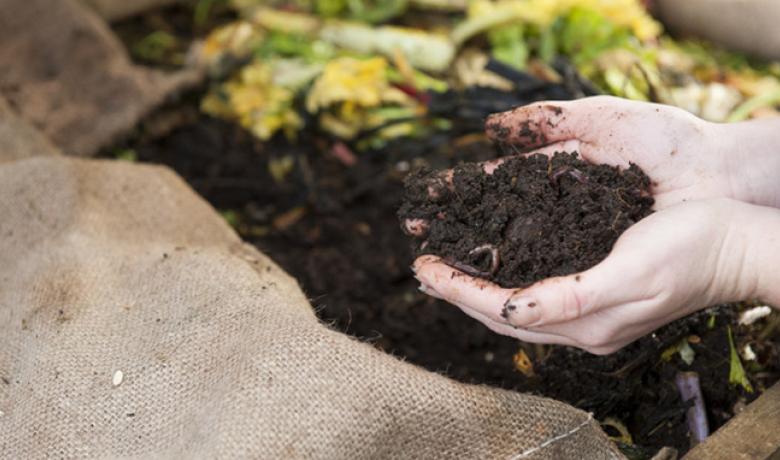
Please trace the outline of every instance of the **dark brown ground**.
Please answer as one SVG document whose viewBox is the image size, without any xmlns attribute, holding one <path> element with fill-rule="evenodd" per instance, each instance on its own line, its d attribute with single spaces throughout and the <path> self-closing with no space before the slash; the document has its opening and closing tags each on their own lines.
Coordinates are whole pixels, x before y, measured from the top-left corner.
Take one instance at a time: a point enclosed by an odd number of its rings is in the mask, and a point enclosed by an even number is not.
<svg viewBox="0 0 780 460">
<path fill-rule="evenodd" d="M 591 165 L 579 159 L 576 154 L 558 153 L 551 158 L 541 155 L 512 158 L 503 163 L 489 176 L 479 164 L 463 164 L 455 168 L 451 187 L 446 185 L 438 172 L 412 174 L 406 183 L 405 201 L 399 212 L 400 220 L 419 219 L 429 223 L 427 231 L 415 239 L 415 253 L 440 255 L 445 262 L 474 276 L 486 278 L 504 287 L 525 287 L 540 279 L 576 273 L 595 265 L 606 257 L 620 234 L 633 224 L 650 213 L 653 200 L 649 196 L 649 178 L 635 165 L 623 172 L 607 165 Z"/>
<path fill-rule="evenodd" d="M 780 376 L 776 330 L 763 321 L 751 328 L 735 327 L 732 307 L 706 312 L 675 323 L 610 356 L 600 357 L 564 347 L 532 346 L 495 334 L 451 306 L 419 293 L 409 267 L 413 257 L 407 237 L 399 229 L 396 212 L 401 204 L 404 177 L 414 168 L 445 169 L 462 162 L 482 161 L 505 155 L 491 147 L 480 133 L 485 115 L 538 99 L 566 99 L 581 94 L 574 82 L 548 86 L 518 74 L 516 93 L 479 89 L 433 97 L 431 112 L 452 117 L 454 130 L 420 140 L 392 143 L 382 150 L 359 153 L 357 164 L 348 167 L 329 153 L 333 139 L 308 131 L 294 146 L 279 138 L 263 144 L 238 126 L 198 114 L 199 92 L 146 120 L 133 137 L 103 154 L 168 165 L 180 174 L 234 225 L 243 238 L 267 253 L 300 282 L 323 322 L 416 364 L 464 382 L 485 384 L 554 397 L 593 412 L 600 421 L 610 416 L 623 422 L 631 433 L 640 459 L 669 444 L 685 452 L 688 445 L 682 404 L 674 387 L 674 373 L 692 368 L 701 374 L 711 427 L 715 429 L 733 415 L 735 403 L 755 398 L 728 384 L 729 359 L 726 326 L 731 323 L 739 346 L 751 341 L 760 358 L 747 369 L 756 388 L 774 383 Z M 177 7 L 117 26 L 138 36 L 165 21 L 186 25 L 193 12 Z M 689 336 L 697 356 L 691 367 L 684 364 L 677 354 L 664 361 L 661 351 Z M 522 348 L 533 362 L 534 376 L 527 376 L 516 369 L 512 357 Z M 292 160 L 290 172 L 276 181 L 269 172 L 269 165 Z M 133 39 L 125 37 L 132 49 Z"/>
</svg>

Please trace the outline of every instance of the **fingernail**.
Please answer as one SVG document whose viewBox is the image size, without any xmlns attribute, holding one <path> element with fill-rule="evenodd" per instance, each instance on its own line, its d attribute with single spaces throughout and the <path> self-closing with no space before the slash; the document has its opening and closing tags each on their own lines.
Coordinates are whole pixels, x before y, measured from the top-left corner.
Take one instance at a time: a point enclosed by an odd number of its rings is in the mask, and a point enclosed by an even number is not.
<svg viewBox="0 0 780 460">
<path fill-rule="evenodd" d="M 440 294 L 434 289 L 426 285 L 421 283 L 419 287 L 418 288 L 419 291 L 429 296 L 439 299 L 443 299 L 443 296 Z"/>
<path fill-rule="evenodd" d="M 530 297 L 524 296 L 510 298 L 507 300 L 501 313 L 501 316 L 509 320 L 510 323 L 525 326 L 534 324 L 542 317 L 538 307 L 536 300 Z"/>
</svg>

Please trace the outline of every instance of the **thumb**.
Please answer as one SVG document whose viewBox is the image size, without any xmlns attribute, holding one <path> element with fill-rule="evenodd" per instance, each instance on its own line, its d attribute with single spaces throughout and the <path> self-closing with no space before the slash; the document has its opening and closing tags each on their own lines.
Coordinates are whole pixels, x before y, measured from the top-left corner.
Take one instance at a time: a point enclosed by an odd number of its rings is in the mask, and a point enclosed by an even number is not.
<svg viewBox="0 0 780 460">
<path fill-rule="evenodd" d="M 545 279 L 527 288 L 516 290 L 505 303 L 503 314 L 509 324 L 518 327 L 533 327 L 571 321 L 603 309 L 636 300 L 643 295 L 642 278 L 635 263 L 630 263 L 628 258 L 614 254 L 589 270 L 573 275 Z"/>
</svg>

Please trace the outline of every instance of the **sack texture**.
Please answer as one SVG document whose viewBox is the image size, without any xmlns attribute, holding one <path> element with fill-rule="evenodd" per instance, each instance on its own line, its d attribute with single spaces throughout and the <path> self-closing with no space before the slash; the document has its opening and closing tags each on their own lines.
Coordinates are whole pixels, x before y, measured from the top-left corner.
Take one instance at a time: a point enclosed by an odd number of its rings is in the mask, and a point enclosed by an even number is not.
<svg viewBox="0 0 780 460">
<path fill-rule="evenodd" d="M 165 100 L 167 96 L 202 80 L 201 70 L 189 69 L 170 74 L 144 68 L 131 63 L 124 47 L 97 14 L 76 0 L 0 0 L 0 94 L 20 117 L 38 129 L 67 155 L 91 155 L 131 130 L 142 117 Z"/>
<path fill-rule="evenodd" d="M 295 281 L 265 256 L 243 243 L 221 218 L 170 171 L 159 167 L 51 156 L 0 163 L 0 458 L 14 458 L 402 458 L 607 459 L 622 458 L 589 414 L 552 400 L 481 386 L 464 385 L 405 363 L 322 325 Z"/>
</svg>

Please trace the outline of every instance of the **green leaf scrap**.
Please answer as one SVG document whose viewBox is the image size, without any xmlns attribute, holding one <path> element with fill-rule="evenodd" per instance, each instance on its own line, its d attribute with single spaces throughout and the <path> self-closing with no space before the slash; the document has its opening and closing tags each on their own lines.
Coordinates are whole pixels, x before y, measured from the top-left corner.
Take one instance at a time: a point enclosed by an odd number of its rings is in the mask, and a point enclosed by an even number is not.
<svg viewBox="0 0 780 460">
<path fill-rule="evenodd" d="M 753 388 L 747 377 L 742 364 L 733 339 L 731 328 L 727 327 L 730 352 L 730 362 L 729 383 L 735 385 L 741 385 L 747 392 L 751 393 L 753 392 Z"/>
</svg>

